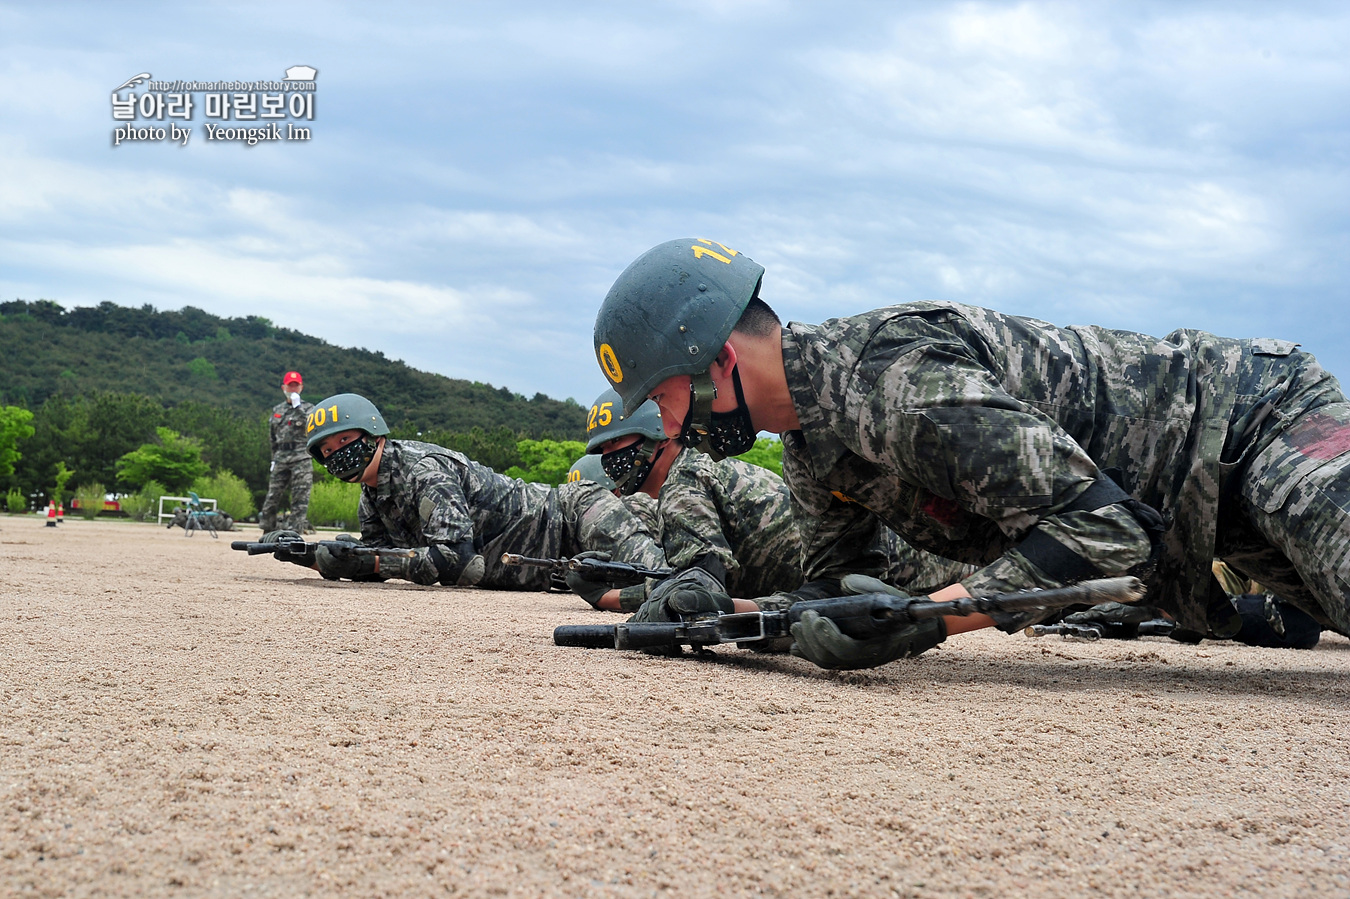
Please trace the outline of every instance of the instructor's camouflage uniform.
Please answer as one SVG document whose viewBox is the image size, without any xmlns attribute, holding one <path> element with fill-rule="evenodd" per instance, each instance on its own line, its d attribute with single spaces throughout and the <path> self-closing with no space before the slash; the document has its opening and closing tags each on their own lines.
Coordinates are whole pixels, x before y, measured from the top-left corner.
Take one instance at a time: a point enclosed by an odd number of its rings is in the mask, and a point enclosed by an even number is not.
<svg viewBox="0 0 1350 899">
<path fill-rule="evenodd" d="M 1335 379 L 1287 341 L 1230 339 L 1183 329 L 1162 338 L 1089 326 L 1062 327 L 970 306 L 924 302 L 891 307 L 816 325 L 788 324 L 781 337 L 788 384 L 802 429 L 785 435 L 785 471 L 801 526 L 808 579 L 870 568 L 858 538 L 884 521 L 918 547 L 986 566 L 963 582 L 975 593 L 1058 583 L 1022 554 L 1032 536 L 1041 556 L 1075 557 L 1104 574 L 1121 574 L 1149 558 L 1151 544 L 1139 520 L 1118 502 L 1088 511 L 1066 511 L 1104 470 L 1113 469 L 1126 492 L 1161 512 L 1167 525 L 1156 570 L 1149 578 L 1150 600 L 1196 631 L 1215 632 L 1231 623 L 1231 608 L 1210 573 L 1216 556 L 1343 633 L 1350 632 L 1350 410 Z"/>
<path fill-rule="evenodd" d="M 518 590 L 547 590 L 551 579 L 546 569 L 502 566 L 502 553 L 554 558 L 589 550 L 606 551 L 614 559 L 651 567 L 665 567 L 664 556 L 645 527 L 610 492 L 589 481 L 566 483 L 554 488 L 505 477 L 455 451 L 421 441 L 386 440 L 375 487 L 363 487 L 359 510 L 363 544 L 419 549 L 410 569 L 410 579 L 423 584 L 436 583 L 440 576 L 427 548 L 436 544 L 452 552 L 468 540 L 487 566 L 478 586 Z"/>
<path fill-rule="evenodd" d="M 315 405 L 302 401 L 299 406 L 292 406 L 288 400 L 278 404 L 273 408 L 270 423 L 270 438 L 272 454 L 272 467 L 267 495 L 259 514 L 259 523 L 264 532 L 277 529 L 277 515 L 284 493 L 290 491 L 290 511 L 286 523 L 288 527 L 302 533 L 307 530 L 307 514 L 312 484 L 312 460 L 306 448 L 306 418 Z"/>
<path fill-rule="evenodd" d="M 790 492 L 784 481 L 771 471 L 731 457 L 715 463 L 710 456 L 686 448 L 675 458 L 660 492 L 661 542 L 671 567 L 682 569 L 712 559 L 714 568 L 723 568 L 728 595 L 753 599 L 795 590 L 803 584 L 801 539 L 792 513 Z M 882 567 L 881 579 L 915 593 L 925 593 L 961 580 L 973 567 L 914 550 L 887 528 L 865 537 L 871 541 L 870 561 Z"/>
</svg>

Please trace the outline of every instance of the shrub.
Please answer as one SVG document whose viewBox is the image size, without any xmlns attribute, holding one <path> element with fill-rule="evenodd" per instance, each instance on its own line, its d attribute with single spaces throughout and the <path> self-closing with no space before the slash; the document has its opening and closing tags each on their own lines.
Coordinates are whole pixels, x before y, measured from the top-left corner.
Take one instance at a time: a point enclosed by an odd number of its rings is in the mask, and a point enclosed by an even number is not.
<svg viewBox="0 0 1350 899">
<path fill-rule="evenodd" d="M 217 509 L 240 521 L 248 519 L 256 511 L 252 496 L 245 482 L 231 472 L 222 470 L 210 477 L 198 478 L 190 488 L 201 497 L 217 499 Z"/>
<path fill-rule="evenodd" d="M 134 521 L 145 521 L 150 515 L 157 513 L 159 497 L 168 493 L 167 489 L 157 482 L 151 481 L 143 487 L 140 492 L 125 496 L 120 500 L 121 508 Z"/>
<path fill-rule="evenodd" d="M 26 511 L 27 503 L 21 491 L 17 488 L 11 488 L 6 496 L 6 505 L 9 512 L 13 514 L 18 514 Z"/>
<path fill-rule="evenodd" d="M 93 520 L 102 511 L 106 493 L 103 485 L 98 483 L 89 483 L 77 488 L 74 495 L 79 505 L 78 513 L 86 520 Z"/>
<path fill-rule="evenodd" d="M 358 509 L 361 492 L 361 485 L 333 479 L 313 484 L 307 519 L 316 526 L 329 526 L 355 530 L 359 527 L 358 516 Z"/>
</svg>

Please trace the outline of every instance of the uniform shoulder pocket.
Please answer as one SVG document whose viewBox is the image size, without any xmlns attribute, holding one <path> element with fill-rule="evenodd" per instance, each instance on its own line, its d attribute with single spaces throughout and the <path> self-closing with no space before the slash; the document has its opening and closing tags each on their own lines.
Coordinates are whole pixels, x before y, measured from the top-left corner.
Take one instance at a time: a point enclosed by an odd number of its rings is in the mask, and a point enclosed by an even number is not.
<svg viewBox="0 0 1350 899">
<path fill-rule="evenodd" d="M 1278 356 L 1286 356 L 1290 354 L 1300 345 L 1290 341 L 1271 338 L 1259 338 L 1251 341 L 1252 352 L 1257 355 Z"/>
</svg>

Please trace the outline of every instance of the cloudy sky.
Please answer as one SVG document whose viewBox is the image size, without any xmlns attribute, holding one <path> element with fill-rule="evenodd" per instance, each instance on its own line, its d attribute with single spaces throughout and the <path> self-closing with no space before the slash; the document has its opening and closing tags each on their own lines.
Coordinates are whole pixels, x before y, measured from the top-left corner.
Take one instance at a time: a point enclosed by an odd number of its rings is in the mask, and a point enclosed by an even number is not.
<svg viewBox="0 0 1350 899">
<path fill-rule="evenodd" d="M 658 3 L 323 4 L 0 3 L 0 297 L 202 308 L 220 315 L 261 315 L 344 346 L 363 346 L 443 374 L 588 402 L 604 386 L 590 347 L 594 312 L 613 278 L 644 249 L 673 237 L 709 236 L 766 265 L 765 297 L 787 318 L 810 321 L 915 299 L 956 299 L 1065 324 L 1093 323 L 1160 334 L 1184 325 L 1232 335 L 1298 339 L 1345 380 L 1350 376 L 1350 7 L 1343 3 L 805 3 L 709 1 Z M 251 147 L 206 142 L 200 104 L 188 146 L 112 144 L 111 90 L 142 71 L 157 80 L 276 79 L 296 63 L 319 69 L 312 141 Z"/>
</svg>

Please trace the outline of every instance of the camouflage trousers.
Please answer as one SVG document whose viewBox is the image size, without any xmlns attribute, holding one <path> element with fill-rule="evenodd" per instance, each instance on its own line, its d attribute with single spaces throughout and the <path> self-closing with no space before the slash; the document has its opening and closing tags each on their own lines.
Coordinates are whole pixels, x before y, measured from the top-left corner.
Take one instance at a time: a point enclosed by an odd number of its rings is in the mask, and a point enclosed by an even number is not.
<svg viewBox="0 0 1350 899">
<path fill-rule="evenodd" d="M 311 461 L 307 458 L 301 461 L 286 463 L 276 463 L 270 475 L 267 495 L 259 515 L 259 523 L 264 532 L 277 529 L 277 513 L 281 506 L 283 495 L 290 491 L 290 511 L 283 523 L 287 527 L 304 534 L 308 528 L 307 516 L 313 477 Z"/>
<path fill-rule="evenodd" d="M 1278 426 L 1275 436 L 1253 456 L 1238 485 L 1238 496 L 1221 507 L 1216 555 L 1241 575 L 1260 582 L 1265 589 L 1306 612 L 1322 624 L 1350 636 L 1350 402 L 1340 401 L 1317 406 Z"/>
<path fill-rule="evenodd" d="M 610 492 L 590 481 L 563 483 L 553 490 L 543 513 L 512 522 L 504 532 L 477 550 L 484 557 L 486 572 L 478 586 L 528 591 L 549 590 L 550 578 L 548 570 L 520 566 L 510 567 L 501 564 L 502 554 L 508 553 L 547 558 L 570 557 L 582 551 L 600 551 L 608 553 L 612 559 L 650 567 L 664 567 L 665 558 L 656 542 L 657 537 Z"/>
</svg>

